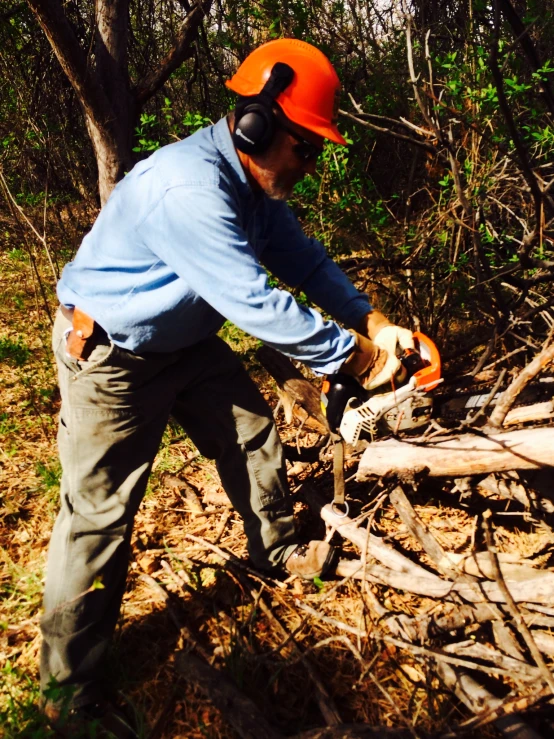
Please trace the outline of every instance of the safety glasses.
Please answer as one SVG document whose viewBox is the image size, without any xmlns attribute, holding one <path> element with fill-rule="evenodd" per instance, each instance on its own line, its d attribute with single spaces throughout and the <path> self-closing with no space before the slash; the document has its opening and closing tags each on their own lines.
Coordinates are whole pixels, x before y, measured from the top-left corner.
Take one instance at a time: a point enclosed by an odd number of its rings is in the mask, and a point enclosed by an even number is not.
<svg viewBox="0 0 554 739">
<path fill-rule="evenodd" d="M 297 157 L 303 161 L 306 162 L 317 159 L 323 151 L 323 147 L 312 143 L 307 140 L 280 120 L 278 125 L 295 139 L 298 143 L 293 146 L 293 150 Z"/>
</svg>

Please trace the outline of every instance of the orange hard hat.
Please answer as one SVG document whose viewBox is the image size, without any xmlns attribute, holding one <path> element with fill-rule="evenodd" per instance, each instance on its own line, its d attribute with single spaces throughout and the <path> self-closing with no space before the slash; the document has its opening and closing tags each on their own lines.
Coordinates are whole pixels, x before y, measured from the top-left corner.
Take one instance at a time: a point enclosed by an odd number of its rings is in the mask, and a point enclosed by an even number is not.
<svg viewBox="0 0 554 739">
<path fill-rule="evenodd" d="M 292 39 L 277 39 L 264 44 L 252 52 L 239 67 L 232 79 L 226 82 L 226 86 L 242 97 L 251 97 L 259 94 L 270 76 L 274 65 L 278 62 L 283 62 L 290 66 L 295 72 L 292 82 L 277 96 L 276 101 L 288 119 L 310 131 L 339 144 L 347 144 L 337 127 L 340 81 L 333 66 L 324 54 L 312 45 L 300 40 Z"/>
</svg>

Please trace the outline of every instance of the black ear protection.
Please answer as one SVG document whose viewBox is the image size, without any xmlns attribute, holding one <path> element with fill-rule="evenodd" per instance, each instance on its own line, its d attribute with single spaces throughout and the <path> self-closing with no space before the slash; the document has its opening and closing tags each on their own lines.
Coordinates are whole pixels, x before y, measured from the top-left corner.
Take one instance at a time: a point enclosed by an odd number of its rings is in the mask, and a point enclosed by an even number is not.
<svg viewBox="0 0 554 739">
<path fill-rule="evenodd" d="M 276 129 L 276 121 L 273 106 L 276 99 L 292 82 L 294 75 L 294 71 L 287 63 L 277 62 L 273 67 L 269 78 L 258 95 L 244 98 L 238 101 L 235 111 L 235 121 L 232 136 L 235 147 L 246 154 L 258 154 L 266 150 L 270 145 Z"/>
</svg>

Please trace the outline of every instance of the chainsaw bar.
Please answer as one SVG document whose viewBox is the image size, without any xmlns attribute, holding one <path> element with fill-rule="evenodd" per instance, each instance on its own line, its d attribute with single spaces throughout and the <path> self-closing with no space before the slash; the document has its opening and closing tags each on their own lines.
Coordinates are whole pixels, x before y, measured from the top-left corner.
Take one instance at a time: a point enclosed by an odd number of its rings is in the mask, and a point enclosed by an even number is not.
<svg viewBox="0 0 554 739">
<path fill-rule="evenodd" d="M 474 383 L 469 386 L 462 386 L 444 393 L 446 387 L 442 386 L 433 392 L 433 410 L 432 417 L 445 424 L 455 424 L 465 419 L 470 412 L 476 412 L 483 406 L 493 389 L 495 380 L 488 382 Z M 551 400 L 554 394 L 554 375 L 548 374 L 531 381 L 518 396 L 513 407 L 522 407 L 545 401 Z M 487 407 L 492 410 L 509 383 L 509 382 L 499 388 Z"/>
</svg>

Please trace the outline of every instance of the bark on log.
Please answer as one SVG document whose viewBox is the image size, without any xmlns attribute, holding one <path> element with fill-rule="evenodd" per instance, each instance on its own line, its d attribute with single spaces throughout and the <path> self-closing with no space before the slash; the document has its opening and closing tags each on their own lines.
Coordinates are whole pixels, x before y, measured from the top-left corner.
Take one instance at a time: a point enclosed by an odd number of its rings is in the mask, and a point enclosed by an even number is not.
<svg viewBox="0 0 554 739">
<path fill-rule="evenodd" d="M 427 468 L 432 477 L 458 477 L 519 469 L 537 469 L 554 466 L 554 428 L 546 427 L 521 430 L 487 436 L 466 434 L 443 441 L 431 443 L 419 439 L 399 441 L 394 439 L 374 442 L 368 445 L 363 454 L 356 477 L 358 481 L 390 475 L 404 475 L 409 471 Z"/>
<path fill-rule="evenodd" d="M 517 472 L 513 471 L 499 474 L 501 475 L 492 474 L 476 483 L 477 490 L 487 493 L 491 493 L 506 499 L 516 500 L 528 509 L 530 505 L 529 497 L 525 488 L 519 481 L 519 476 Z M 468 484 L 472 487 L 471 477 Z"/>
<path fill-rule="evenodd" d="M 543 402 L 537 403 L 530 406 L 524 406 L 510 410 L 504 419 L 503 426 L 518 425 L 516 424 L 535 422 L 547 420 L 554 418 L 554 400 L 550 400 Z"/>
<path fill-rule="evenodd" d="M 503 621 L 496 620 L 492 622 L 492 629 L 495 642 L 500 650 L 502 652 L 516 659 L 524 660 L 524 655 L 515 637 L 507 623 Z"/>
<path fill-rule="evenodd" d="M 487 552 L 480 552 L 469 555 L 454 553 L 445 553 L 443 566 L 457 567 L 462 572 L 475 577 L 483 577 L 489 579 L 495 579 L 489 556 Z M 499 553 L 498 557 L 501 564 L 502 573 L 504 577 L 514 581 L 522 581 L 536 578 L 551 573 L 534 568 L 527 560 L 522 560 L 517 554 Z"/>
<path fill-rule="evenodd" d="M 523 658 L 515 658 L 472 640 L 459 643 L 448 644 L 443 647 L 443 651 L 448 654 L 452 654 L 467 659 L 473 659 L 486 662 L 496 667 L 500 667 L 509 671 L 513 674 L 513 678 L 522 681 L 533 681 L 540 680 L 541 676 L 539 668 L 529 664 Z"/>
<path fill-rule="evenodd" d="M 542 653 L 551 657 L 554 656 L 554 635 L 545 632 L 533 630 L 532 634 L 537 645 L 539 649 Z"/>
<path fill-rule="evenodd" d="M 301 420 L 322 434 L 329 434 L 329 426 L 321 408 L 321 400 L 320 393 L 316 389 L 287 358 L 279 352 L 267 346 L 262 346 L 256 353 L 258 360 L 270 375 L 274 378 L 281 390 L 299 406 L 303 409 L 309 418 L 302 418 Z"/>
</svg>

